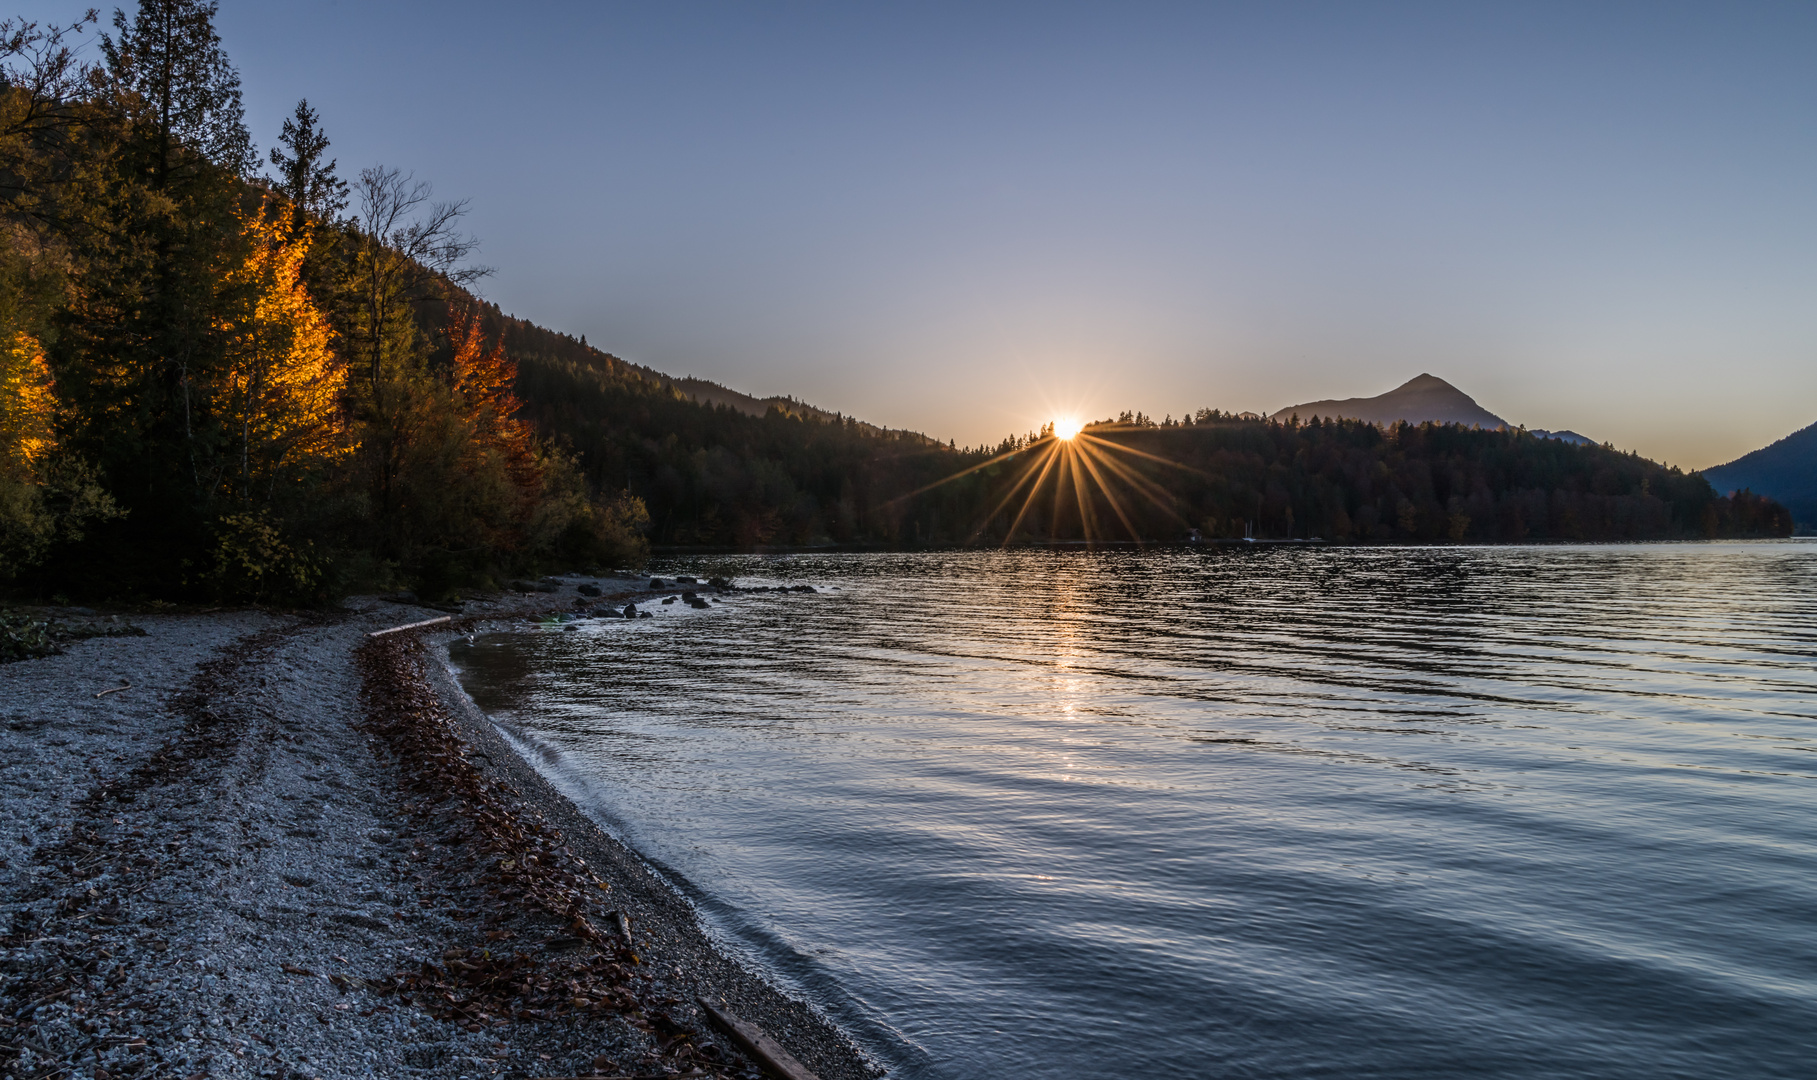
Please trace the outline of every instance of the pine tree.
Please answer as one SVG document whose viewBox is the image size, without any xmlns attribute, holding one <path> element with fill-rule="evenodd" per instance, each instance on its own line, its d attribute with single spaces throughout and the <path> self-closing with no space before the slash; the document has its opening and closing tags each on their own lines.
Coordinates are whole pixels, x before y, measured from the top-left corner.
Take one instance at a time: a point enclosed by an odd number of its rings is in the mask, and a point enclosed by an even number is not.
<svg viewBox="0 0 1817 1080">
<path fill-rule="evenodd" d="M 230 468 L 234 441 L 215 396 L 226 360 L 221 273 L 241 261 L 246 244 L 237 215 L 252 160 L 237 76 L 214 29 L 215 4 L 186 0 L 142 0 L 133 19 L 116 11 L 113 34 L 101 38 L 104 64 L 89 106 L 109 124 L 90 128 L 82 145 L 88 178 L 71 197 L 84 226 L 59 229 L 72 265 L 70 300 L 45 344 L 60 398 L 68 403 L 68 447 L 99 468 L 129 514 L 117 528 L 97 532 L 86 555 L 69 554 L 79 562 L 129 576 L 170 571 L 203 537 Z"/>
<path fill-rule="evenodd" d="M 253 145 L 245 125 L 239 76 L 226 55 L 214 26 L 217 3 L 194 0 L 140 0 L 138 12 L 130 22 L 123 11 L 116 10 L 113 24 L 119 37 L 103 34 L 101 44 L 107 70 L 124 102 L 150 132 L 152 184 L 164 191 L 193 171 L 186 159 L 196 153 L 210 162 L 243 176 L 251 174 L 255 164 Z"/>
<path fill-rule="evenodd" d="M 298 102 L 293 116 L 283 122 L 279 141 L 282 145 L 271 150 L 270 161 L 277 169 L 276 189 L 291 201 L 291 233 L 300 234 L 310 217 L 329 223 L 335 222 L 348 203 L 347 184 L 336 175 L 337 160 L 322 161 L 330 142 L 318 125 L 319 116 L 304 98 Z"/>
</svg>

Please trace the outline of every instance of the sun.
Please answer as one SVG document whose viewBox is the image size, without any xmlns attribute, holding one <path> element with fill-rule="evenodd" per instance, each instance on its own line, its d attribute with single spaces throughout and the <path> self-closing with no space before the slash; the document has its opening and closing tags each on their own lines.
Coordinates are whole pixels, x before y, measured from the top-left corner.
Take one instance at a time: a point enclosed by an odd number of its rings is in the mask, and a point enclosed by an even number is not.
<svg viewBox="0 0 1817 1080">
<path fill-rule="evenodd" d="M 1069 417 L 1055 418 L 1052 424 L 1053 435 L 1060 440 L 1071 440 L 1082 430 L 1083 424 L 1075 418 Z"/>
</svg>

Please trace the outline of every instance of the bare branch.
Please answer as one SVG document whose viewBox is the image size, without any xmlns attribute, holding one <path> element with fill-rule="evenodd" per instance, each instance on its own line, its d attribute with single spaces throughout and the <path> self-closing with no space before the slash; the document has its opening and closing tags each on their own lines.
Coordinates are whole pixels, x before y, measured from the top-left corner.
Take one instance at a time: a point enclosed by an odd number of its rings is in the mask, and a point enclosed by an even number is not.
<svg viewBox="0 0 1817 1080">
<path fill-rule="evenodd" d="M 79 60 L 67 39 L 98 21 L 98 12 L 91 7 L 82 18 L 66 26 L 44 25 L 16 17 L 0 20 L 0 87 L 26 91 L 20 108 L 9 109 L 0 124 L 0 138 L 74 123 L 77 117 L 64 107 L 80 98 L 94 76 L 93 66 Z"/>
</svg>

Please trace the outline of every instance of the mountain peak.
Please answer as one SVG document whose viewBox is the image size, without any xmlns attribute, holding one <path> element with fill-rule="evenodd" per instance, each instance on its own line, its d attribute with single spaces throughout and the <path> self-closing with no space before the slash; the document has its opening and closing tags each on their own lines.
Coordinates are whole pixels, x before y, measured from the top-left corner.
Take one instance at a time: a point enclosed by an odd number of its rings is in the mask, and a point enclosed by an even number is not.
<svg viewBox="0 0 1817 1080">
<path fill-rule="evenodd" d="M 1411 423 L 1458 423 L 1489 428 L 1501 428 L 1509 426 L 1503 419 L 1484 409 L 1469 396 L 1445 380 L 1429 373 L 1422 373 L 1390 391 L 1370 398 L 1330 399 L 1290 406 L 1272 415 L 1277 420 L 1298 414 L 1304 420 L 1314 416 L 1351 418 L 1386 426 L 1402 420 Z"/>
</svg>

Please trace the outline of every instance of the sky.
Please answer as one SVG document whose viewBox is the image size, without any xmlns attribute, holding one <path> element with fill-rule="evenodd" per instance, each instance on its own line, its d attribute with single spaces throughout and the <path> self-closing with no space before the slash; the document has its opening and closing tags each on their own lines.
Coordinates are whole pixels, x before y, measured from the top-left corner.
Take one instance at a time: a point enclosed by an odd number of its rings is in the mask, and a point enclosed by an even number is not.
<svg viewBox="0 0 1817 1080">
<path fill-rule="evenodd" d="M 316 105 L 344 175 L 381 163 L 432 181 L 439 197 L 468 200 L 488 300 L 634 362 L 978 445 L 1063 414 L 1270 410 L 1307 400 L 1379 394 L 1424 371 L 1445 378 L 1512 423 L 1573 430 L 1688 469 L 1721 463 L 1817 420 L 1817 4 L 1801 3 L 962 3 L 958 4 L 222 2 L 217 25 L 243 79 L 248 122 L 263 154 L 299 97 Z M 66 22 L 81 6 L 30 2 L 26 16 Z"/>
</svg>

